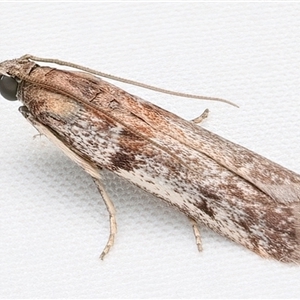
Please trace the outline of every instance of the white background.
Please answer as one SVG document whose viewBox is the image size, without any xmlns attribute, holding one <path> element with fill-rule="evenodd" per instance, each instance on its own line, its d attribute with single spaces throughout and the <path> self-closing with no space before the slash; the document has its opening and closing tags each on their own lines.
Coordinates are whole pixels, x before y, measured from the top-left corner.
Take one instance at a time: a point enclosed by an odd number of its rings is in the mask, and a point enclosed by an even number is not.
<svg viewBox="0 0 300 300">
<path fill-rule="evenodd" d="M 0 97 L 0 297 L 65 297 L 171 298 L 186 297 L 277 298 L 300 297 L 300 267 L 266 260 L 204 228 L 202 229 L 203 253 L 197 252 L 190 224 L 185 216 L 124 181 L 107 174 L 106 185 L 117 209 L 118 233 L 115 246 L 103 262 L 98 259 L 108 236 L 108 219 L 106 209 L 90 178 L 43 137 L 34 137 L 36 133 L 17 110 L 20 103 L 7 101 Z M 187 4 L 175 3 L 111 3 L 1 3 L 0 50 L 1 61 L 29 53 L 40 56 L 64 59 L 95 68 L 99 70 L 172 90 L 226 98 L 238 104 L 238 109 L 225 104 L 172 97 L 130 86 L 118 85 L 187 119 L 195 118 L 206 108 L 211 109 L 210 117 L 202 125 L 208 129 L 257 152 L 295 171 L 300 173 L 300 118 L 300 54 L 300 5 L 296 3 L 254 3 L 250 4 L 236 3 Z"/>
</svg>

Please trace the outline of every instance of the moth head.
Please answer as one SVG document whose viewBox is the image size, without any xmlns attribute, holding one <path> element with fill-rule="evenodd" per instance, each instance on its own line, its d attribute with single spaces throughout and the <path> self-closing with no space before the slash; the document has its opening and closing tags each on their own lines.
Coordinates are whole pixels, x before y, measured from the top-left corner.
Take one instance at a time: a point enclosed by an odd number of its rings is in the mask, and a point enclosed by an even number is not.
<svg viewBox="0 0 300 300">
<path fill-rule="evenodd" d="M 19 84 L 16 79 L 13 78 L 5 75 L 1 75 L 0 80 L 0 92 L 3 97 L 8 100 L 13 101 L 17 100 L 17 96 L 18 86 Z"/>
</svg>

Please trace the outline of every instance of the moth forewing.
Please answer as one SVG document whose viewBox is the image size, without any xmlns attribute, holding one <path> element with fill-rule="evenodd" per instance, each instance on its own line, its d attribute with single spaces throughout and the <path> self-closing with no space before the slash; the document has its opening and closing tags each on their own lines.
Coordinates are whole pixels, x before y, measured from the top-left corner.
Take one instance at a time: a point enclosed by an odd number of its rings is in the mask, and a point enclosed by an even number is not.
<svg viewBox="0 0 300 300">
<path fill-rule="evenodd" d="M 300 218 L 299 214 L 300 176 L 249 150 L 228 141 L 198 126 L 135 96 L 91 74 L 74 71 L 68 71 L 39 66 L 27 57 L 0 63 L 0 72 L 18 83 L 15 93 L 16 97 L 3 88 L 7 85 L 0 82 L 0 89 L 6 98 L 17 98 L 24 104 L 23 113 L 36 128 L 51 139 L 72 159 L 84 168 L 94 179 L 108 207 L 110 200 L 103 190 L 98 173 L 98 168 L 106 168 L 179 209 L 191 219 L 204 224 L 224 236 L 243 245 L 262 256 L 288 262 L 300 262 Z M 109 208 L 111 223 L 111 235 L 104 254 L 108 251 L 112 244 L 116 229 L 113 206 Z M 200 235 L 197 235 L 197 242 L 200 248 Z"/>
</svg>

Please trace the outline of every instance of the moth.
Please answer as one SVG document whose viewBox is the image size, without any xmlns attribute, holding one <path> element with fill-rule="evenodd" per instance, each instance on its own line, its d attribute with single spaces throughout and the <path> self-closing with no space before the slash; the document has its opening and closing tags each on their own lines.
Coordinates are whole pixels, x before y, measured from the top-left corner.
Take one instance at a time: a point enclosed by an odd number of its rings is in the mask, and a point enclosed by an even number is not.
<svg viewBox="0 0 300 300">
<path fill-rule="evenodd" d="M 172 113 L 127 92 L 101 79 L 102 76 L 123 81 L 118 78 L 67 62 L 26 55 L 20 58 L 5 61 L 0 64 L 0 91 L 3 97 L 9 100 L 20 100 L 23 105 L 19 109 L 25 118 L 42 134 L 51 140 L 69 157 L 91 175 L 107 207 L 110 219 L 110 235 L 101 256 L 102 259 L 112 247 L 117 229 L 114 206 L 102 183 L 99 170 L 103 168 L 111 171 L 183 212 L 192 222 L 198 248 L 201 249 L 201 240 L 198 224 L 204 224 L 216 232 L 244 246 L 265 258 L 271 258 L 285 262 L 300 263 L 300 176 L 293 172 L 241 146 L 231 142 L 199 126 L 200 118 L 195 121 L 187 121 Z M 54 63 L 74 68 L 78 71 L 53 68 L 49 66 L 41 66 L 36 62 Z M 194 96 L 183 94 L 178 96 Z"/>
</svg>

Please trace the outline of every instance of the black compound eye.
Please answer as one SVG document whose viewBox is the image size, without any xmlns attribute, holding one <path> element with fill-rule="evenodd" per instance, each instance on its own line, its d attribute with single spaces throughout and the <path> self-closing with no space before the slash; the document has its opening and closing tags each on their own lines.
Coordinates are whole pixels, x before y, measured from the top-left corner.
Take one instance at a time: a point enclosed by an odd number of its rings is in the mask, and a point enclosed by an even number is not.
<svg viewBox="0 0 300 300">
<path fill-rule="evenodd" d="M 0 78 L 0 92 L 3 97 L 8 100 L 12 100 L 11 101 L 17 100 L 17 97 L 16 97 L 18 86 L 18 82 L 13 78 L 6 76 L 2 75 Z"/>
</svg>

